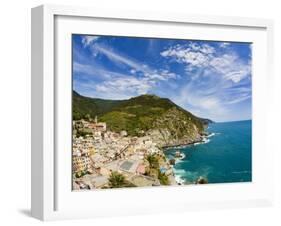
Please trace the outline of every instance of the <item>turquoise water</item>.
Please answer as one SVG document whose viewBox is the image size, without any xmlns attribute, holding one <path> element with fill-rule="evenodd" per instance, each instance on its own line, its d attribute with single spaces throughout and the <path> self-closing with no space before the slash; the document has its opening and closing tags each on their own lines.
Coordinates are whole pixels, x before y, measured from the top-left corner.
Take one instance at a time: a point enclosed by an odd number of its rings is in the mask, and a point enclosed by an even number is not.
<svg viewBox="0 0 281 226">
<path fill-rule="evenodd" d="M 207 138 L 206 142 L 179 149 L 172 149 L 166 150 L 165 154 L 167 158 L 174 158 L 176 150 L 180 151 L 186 156 L 177 162 L 174 167 L 174 170 L 176 177 L 181 179 L 187 184 L 192 183 L 198 179 L 198 177 L 202 176 L 207 178 L 209 183 L 247 182 L 252 181 L 252 157 L 251 128 L 252 121 L 248 120 L 249 121 L 244 121 L 221 123 L 216 123 L 210 124 L 207 130 L 211 135 Z"/>
</svg>

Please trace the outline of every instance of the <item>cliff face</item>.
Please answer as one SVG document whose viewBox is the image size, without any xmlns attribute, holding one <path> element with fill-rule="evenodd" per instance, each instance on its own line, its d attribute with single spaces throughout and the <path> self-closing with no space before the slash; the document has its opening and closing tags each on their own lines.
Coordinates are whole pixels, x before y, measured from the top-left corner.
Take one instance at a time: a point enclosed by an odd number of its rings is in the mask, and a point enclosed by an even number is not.
<svg viewBox="0 0 281 226">
<path fill-rule="evenodd" d="M 161 147 L 183 145 L 201 141 L 202 137 L 203 128 L 196 123 L 194 121 L 191 117 L 185 114 L 185 113 L 174 107 L 162 115 L 157 118 L 153 124 L 153 128 L 146 132 L 152 139 L 156 143 Z"/>
</svg>

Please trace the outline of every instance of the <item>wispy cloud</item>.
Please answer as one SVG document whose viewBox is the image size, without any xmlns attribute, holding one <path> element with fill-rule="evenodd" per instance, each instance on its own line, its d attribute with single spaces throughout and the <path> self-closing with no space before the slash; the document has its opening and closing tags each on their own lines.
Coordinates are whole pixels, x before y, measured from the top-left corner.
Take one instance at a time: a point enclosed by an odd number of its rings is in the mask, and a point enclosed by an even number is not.
<svg viewBox="0 0 281 226">
<path fill-rule="evenodd" d="M 206 117 L 206 115 L 213 119 L 218 119 L 216 118 L 221 117 L 228 113 L 228 111 L 223 102 L 220 95 L 217 91 L 215 87 L 214 91 L 215 90 L 214 92 L 210 86 L 210 91 L 209 89 L 209 85 L 208 87 L 200 88 L 197 86 L 192 82 L 181 87 L 181 88 L 178 92 L 171 96 L 172 100 L 178 103 L 179 105 L 184 106 L 188 109 L 194 112 L 197 112 L 197 115 L 202 117 Z"/>
<path fill-rule="evenodd" d="M 73 47 L 73 53 L 74 88 L 82 94 L 88 96 L 111 99 L 125 99 L 142 94 L 151 93 L 172 99 L 175 103 L 201 117 L 208 117 L 215 120 L 226 120 L 239 118 L 239 111 L 245 112 L 244 119 L 249 116 L 250 108 L 244 103 L 250 103 L 251 97 L 251 52 L 250 45 L 241 45 L 229 42 L 220 42 L 150 39 L 97 36 L 82 36 L 77 37 Z"/>
<path fill-rule="evenodd" d="M 186 64 L 186 71 L 192 71 L 196 69 L 204 68 L 205 71 L 209 71 L 212 73 L 216 73 L 221 75 L 224 79 L 232 81 L 236 83 L 239 82 L 246 77 L 250 76 L 251 68 L 250 62 L 245 62 L 240 60 L 236 53 L 231 50 L 229 51 L 216 51 L 215 48 L 207 44 L 203 44 L 201 45 L 197 43 L 191 42 L 189 44 L 183 45 L 179 45 L 173 46 L 161 52 L 161 56 L 168 58 L 173 59 L 180 63 Z M 229 44 L 224 43 L 224 46 Z M 220 46 L 223 44 L 221 42 Z"/>
<path fill-rule="evenodd" d="M 226 48 L 230 46 L 230 43 L 228 42 L 221 42 L 219 45 L 220 48 Z"/>
<path fill-rule="evenodd" d="M 147 93 L 153 90 L 158 83 L 161 82 L 177 78 L 176 74 L 166 69 L 156 69 L 149 66 L 145 63 L 141 62 L 119 53 L 111 48 L 106 47 L 104 44 L 99 44 L 95 43 L 95 40 L 90 40 L 86 39 L 82 39 L 82 44 L 87 43 L 87 46 L 83 47 L 88 48 L 92 51 L 93 57 L 96 58 L 98 54 L 105 56 L 112 62 L 120 66 L 121 63 L 122 69 L 126 66 L 129 69 L 125 71 L 123 69 L 121 73 L 107 69 L 106 69 L 96 64 L 94 66 L 91 64 L 86 64 L 75 62 L 73 64 L 73 68 L 74 72 L 86 74 L 93 77 L 101 79 L 101 81 L 95 85 L 91 84 L 92 92 L 92 96 L 97 95 L 100 93 L 112 93 L 115 95 L 107 95 L 108 98 L 118 99 L 119 98 L 127 98 Z M 85 88 L 89 88 L 89 85 L 85 84 L 79 84 Z M 88 83 L 88 81 L 76 81 L 82 83 Z"/>
<path fill-rule="evenodd" d="M 101 96 L 98 93 L 102 94 L 107 93 L 113 93 L 114 99 L 122 97 L 122 98 L 126 97 L 126 98 L 138 95 L 147 93 L 154 85 L 155 81 L 144 77 L 142 78 L 136 78 L 128 74 L 120 73 L 104 69 L 98 66 L 94 66 L 75 62 L 73 64 L 73 69 L 75 73 L 84 74 L 86 74 L 88 79 L 84 81 L 80 79 L 81 80 L 76 81 L 76 85 L 82 86 L 93 91 L 91 96 Z M 91 82 L 91 77 L 95 78 L 100 80 L 100 82 L 96 83 Z"/>
<path fill-rule="evenodd" d="M 81 41 L 84 47 L 86 47 L 90 45 L 94 42 L 98 40 L 99 38 L 99 36 L 83 36 L 82 39 L 82 41 Z"/>
<path fill-rule="evenodd" d="M 133 77 L 128 76 L 124 76 L 111 81 L 105 81 L 104 83 L 96 85 L 96 90 L 99 92 L 104 92 L 113 93 L 114 95 L 130 97 L 138 95 L 146 94 L 152 87 L 153 86 L 152 82 L 144 79 L 140 79 Z"/>
<path fill-rule="evenodd" d="M 116 72 L 108 70 L 104 68 L 97 64 L 89 64 L 83 63 L 73 62 L 73 70 L 75 73 L 84 74 L 85 74 L 94 78 L 102 80 L 115 79 L 113 78 L 123 77 L 123 74 Z"/>
<path fill-rule="evenodd" d="M 118 64 L 122 64 L 127 66 L 130 68 L 130 72 L 132 72 L 132 74 L 136 74 L 134 73 L 139 72 L 145 77 L 149 78 L 153 80 L 166 80 L 174 78 L 176 78 L 176 74 L 167 70 L 151 68 L 146 64 L 142 62 L 140 62 L 127 56 L 125 56 L 117 52 L 112 49 L 110 49 L 104 45 L 93 45 L 91 48 L 95 55 L 97 52 L 102 54 L 108 57 L 109 59 Z"/>
<path fill-rule="evenodd" d="M 173 98 L 178 100 L 183 106 L 196 109 L 200 112 L 215 117 L 228 114 L 228 105 L 237 104 L 251 98 L 251 62 L 248 60 L 242 60 L 235 51 L 230 48 L 230 43 L 220 43 L 217 48 L 207 44 L 200 44 L 196 42 L 189 42 L 188 44 L 171 46 L 159 54 L 163 57 L 176 62 L 185 66 L 185 73 L 188 80 L 186 85 L 182 86 L 180 93 L 176 93 Z"/>
</svg>

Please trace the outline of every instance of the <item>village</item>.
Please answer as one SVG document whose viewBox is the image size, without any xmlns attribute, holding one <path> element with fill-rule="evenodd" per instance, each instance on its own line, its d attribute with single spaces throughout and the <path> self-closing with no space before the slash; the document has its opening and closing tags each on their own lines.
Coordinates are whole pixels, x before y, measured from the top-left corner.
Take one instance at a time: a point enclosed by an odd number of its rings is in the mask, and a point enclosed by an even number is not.
<svg viewBox="0 0 281 226">
<path fill-rule="evenodd" d="M 153 142 L 149 136 L 135 137 L 128 136 L 126 131 L 115 132 L 108 130 L 105 122 L 99 122 L 96 116 L 94 120 L 88 120 L 82 119 L 73 121 L 73 154 L 72 158 L 73 182 L 73 190 L 92 189 L 104 189 L 109 188 L 132 187 L 154 186 L 167 185 L 178 185 L 175 179 L 173 168 L 174 162 L 167 160 L 162 150 Z"/>
</svg>

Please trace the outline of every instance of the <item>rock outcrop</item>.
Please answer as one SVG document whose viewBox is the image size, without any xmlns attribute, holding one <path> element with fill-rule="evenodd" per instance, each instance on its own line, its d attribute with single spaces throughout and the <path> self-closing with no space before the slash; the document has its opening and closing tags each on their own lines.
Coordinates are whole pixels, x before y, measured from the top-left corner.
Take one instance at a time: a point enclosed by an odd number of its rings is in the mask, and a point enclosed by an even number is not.
<svg viewBox="0 0 281 226">
<path fill-rule="evenodd" d="M 174 146 L 185 145 L 201 141 L 202 137 L 203 129 L 194 123 L 194 120 L 183 112 L 176 108 L 172 108 L 162 115 L 157 118 L 153 124 L 153 128 L 146 133 L 152 138 L 152 140 L 156 143 L 161 147 Z"/>
</svg>

